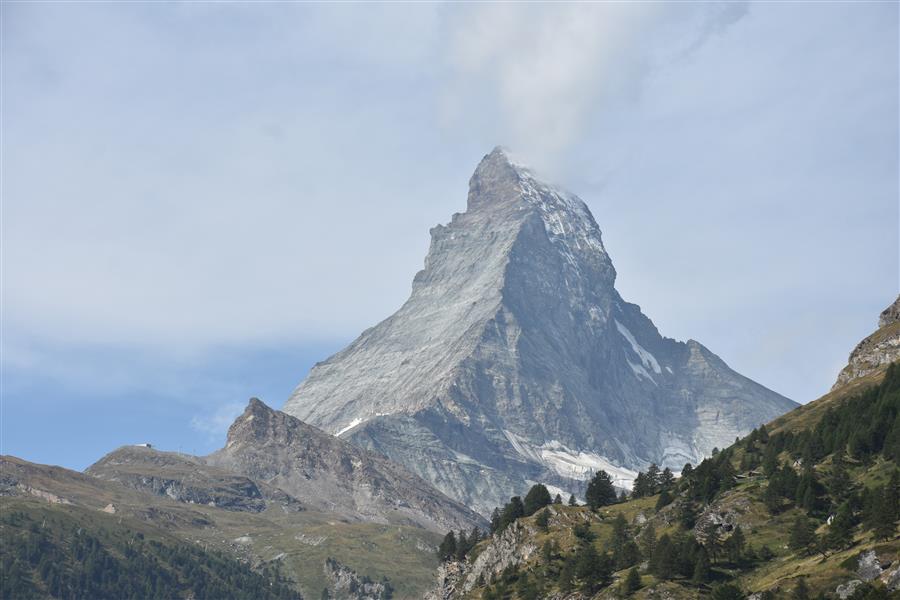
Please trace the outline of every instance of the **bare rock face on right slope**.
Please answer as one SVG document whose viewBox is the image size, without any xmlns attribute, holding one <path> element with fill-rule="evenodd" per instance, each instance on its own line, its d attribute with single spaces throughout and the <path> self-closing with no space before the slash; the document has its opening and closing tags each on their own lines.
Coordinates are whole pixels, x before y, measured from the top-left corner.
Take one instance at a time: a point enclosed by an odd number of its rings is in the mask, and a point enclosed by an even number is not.
<svg viewBox="0 0 900 600">
<path fill-rule="evenodd" d="M 858 344 L 851 353 L 847 365 L 840 373 L 832 389 L 837 389 L 855 380 L 885 369 L 894 361 L 900 360 L 900 295 L 896 300 L 880 314 L 877 330 Z"/>
<path fill-rule="evenodd" d="M 655 462 L 678 470 L 797 405 L 736 372 L 698 341 L 679 342 L 662 336 L 639 306 L 624 301 L 615 288 L 616 273 L 590 209 L 576 196 L 544 183 L 498 148 L 483 158 L 470 181 L 467 210 L 434 229 L 424 269 L 414 276 L 410 298 L 396 313 L 361 334 L 350 346 L 314 367 L 283 408 L 285 412 L 400 463 L 451 496 L 485 515 L 538 480 L 575 492 L 599 468 L 611 473 L 619 486 L 628 487 L 637 470 Z"/>
</svg>

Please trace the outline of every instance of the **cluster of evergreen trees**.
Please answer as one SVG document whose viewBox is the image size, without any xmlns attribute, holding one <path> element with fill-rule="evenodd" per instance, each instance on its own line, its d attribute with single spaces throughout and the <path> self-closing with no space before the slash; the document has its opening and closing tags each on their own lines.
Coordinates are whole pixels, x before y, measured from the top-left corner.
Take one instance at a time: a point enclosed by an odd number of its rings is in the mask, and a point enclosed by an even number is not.
<svg viewBox="0 0 900 600">
<path fill-rule="evenodd" d="M 771 435 L 764 425 L 726 450 L 718 451 L 695 467 L 687 463 L 677 481 L 671 471 L 652 465 L 646 473 L 639 473 L 631 495 L 634 499 L 658 494 L 657 511 L 679 499 L 672 514 L 681 527 L 658 538 L 651 521 L 636 533 L 620 513 L 612 523 L 612 537 L 602 552 L 597 550 L 589 524 L 583 522 L 572 529 L 578 542 L 570 552 L 563 553 L 551 538 L 542 546 L 540 566 L 523 573 L 512 567 L 487 584 L 483 598 L 490 600 L 515 597 L 533 600 L 553 587 L 565 593 L 577 589 L 588 595 L 609 584 L 613 572 L 627 570 L 619 592 L 628 596 L 643 585 L 638 565 L 646 561 L 649 573 L 659 580 L 677 580 L 686 585 L 709 587 L 713 600 L 743 599 L 742 590 L 727 579 L 774 558 L 774 552 L 766 546 L 751 546 L 739 525 L 727 533 L 712 523 L 693 535 L 699 511 L 742 479 L 762 482 L 760 498 L 771 513 L 800 509 L 790 531 L 789 547 L 798 554 L 824 554 L 852 546 L 856 533 L 869 531 L 876 540 L 894 538 L 900 518 L 900 471 L 881 465 L 880 473 L 890 473 L 886 482 L 872 487 L 856 486 L 850 470 L 870 468 L 878 459 L 896 464 L 900 458 L 900 365 L 891 365 L 882 383 L 828 410 L 816 425 L 796 432 L 784 431 Z M 492 515 L 491 534 L 501 532 L 518 518 L 536 514 L 535 525 L 547 531 L 549 521 L 548 504 L 563 504 L 558 494 L 553 500 L 544 485 L 534 485 L 524 499 L 516 497 Z M 584 498 L 592 510 L 619 502 L 610 476 L 601 470 L 590 481 Z M 853 598 L 883 598 L 884 589 L 866 585 Z M 805 581 L 800 578 L 791 594 L 800 600 L 811 598 Z M 827 523 L 821 536 L 816 532 Z"/>
<path fill-rule="evenodd" d="M 442 541 L 438 549 L 438 558 L 443 562 L 454 560 L 463 560 L 484 536 L 476 525 L 468 535 L 462 529 L 457 533 L 452 531 L 448 532 Z"/>
<path fill-rule="evenodd" d="M 669 494 L 673 491 L 676 481 L 675 477 L 671 470 L 667 467 L 661 471 L 656 464 L 651 464 L 648 469 L 647 473 L 639 472 L 634 480 L 631 497 L 636 498 L 651 496 L 661 493 L 665 493 Z"/>
<path fill-rule="evenodd" d="M 177 598 L 189 596 L 199 599 L 241 598 L 252 599 L 300 599 L 299 595 L 275 567 L 258 574 L 247 566 L 223 554 L 207 551 L 189 544 L 144 539 L 143 534 L 120 529 L 110 531 L 102 527 L 89 529 L 62 513 L 35 519 L 26 511 L 10 511 L 0 515 L 0 528 L 4 540 L 0 547 L 0 599 L 44 598 L 75 599 Z"/>
<path fill-rule="evenodd" d="M 825 553 L 851 546 L 856 531 L 871 532 L 875 539 L 889 539 L 895 535 L 897 522 L 900 518 L 900 473 L 895 468 L 887 483 L 873 487 L 854 486 L 847 469 L 870 466 L 878 458 L 897 463 L 900 447 L 900 367 L 895 364 L 890 366 L 882 383 L 828 410 L 815 427 L 796 432 L 781 432 L 770 437 L 764 427 L 755 431 L 741 443 L 745 456 L 742 465 L 752 469 L 760 466 L 768 481 L 763 497 L 768 510 L 775 514 L 792 507 L 800 508 L 804 512 L 795 518 L 791 532 L 791 546 L 795 551 Z M 824 520 L 828 523 L 827 530 L 819 537 L 815 532 Z"/>
<path fill-rule="evenodd" d="M 501 508 L 495 508 L 491 517 L 490 534 L 500 533 L 504 530 L 518 518 L 531 516 L 541 509 L 551 504 L 562 504 L 562 497 L 558 494 L 552 499 L 547 487 L 540 483 L 532 486 L 523 501 L 521 497 L 515 496 Z M 569 505 L 573 507 L 577 503 L 573 494 L 569 499 Z"/>
</svg>

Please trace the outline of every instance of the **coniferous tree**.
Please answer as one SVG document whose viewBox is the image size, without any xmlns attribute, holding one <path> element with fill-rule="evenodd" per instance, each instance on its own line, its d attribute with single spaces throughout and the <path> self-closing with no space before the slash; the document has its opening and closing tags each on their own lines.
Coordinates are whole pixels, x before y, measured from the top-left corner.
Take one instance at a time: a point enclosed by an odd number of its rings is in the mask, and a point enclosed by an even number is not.
<svg viewBox="0 0 900 600">
<path fill-rule="evenodd" d="M 641 588 L 641 578 L 637 567 L 632 567 L 623 581 L 622 589 L 622 593 L 626 595 L 630 595 Z"/>
<path fill-rule="evenodd" d="M 805 578 L 800 577 L 802 578 L 798 578 L 797 582 L 793 590 L 791 597 L 794 600 L 809 600 L 809 590 L 805 580 Z"/>
<path fill-rule="evenodd" d="M 810 550 L 816 543 L 815 527 L 809 518 L 800 513 L 795 519 L 791 529 L 789 541 L 789 547 L 795 551 L 802 551 L 808 554 Z"/>
<path fill-rule="evenodd" d="M 838 505 L 844 501 L 847 500 L 853 490 L 852 484 L 846 468 L 846 464 L 843 459 L 843 450 L 834 453 L 832 467 L 828 478 L 827 485 L 828 491 L 834 503 Z"/>
<path fill-rule="evenodd" d="M 779 453 L 775 444 L 768 444 L 763 455 L 762 467 L 766 475 L 770 477 L 776 473 L 780 467 L 778 456 Z"/>
<path fill-rule="evenodd" d="M 684 500 L 679 507 L 678 519 L 681 526 L 687 530 L 691 529 L 695 526 L 697 517 L 697 511 L 693 504 L 690 500 Z"/>
<path fill-rule="evenodd" d="M 709 520 L 702 529 L 702 535 L 704 540 L 704 546 L 712 560 L 715 561 L 719 555 L 719 553 L 722 548 L 722 544 L 719 526 L 715 523 Z"/>
<path fill-rule="evenodd" d="M 578 505 L 576 498 L 572 493 L 568 501 L 568 505 L 573 507 Z"/>
<path fill-rule="evenodd" d="M 663 470 L 660 476 L 660 488 L 663 490 L 673 490 L 676 480 L 674 475 L 670 468 L 666 466 Z"/>
<path fill-rule="evenodd" d="M 632 498 L 640 498 L 652 495 L 652 487 L 649 482 L 647 476 L 642 472 L 639 471 L 632 485 Z"/>
<path fill-rule="evenodd" d="M 492 535 L 498 531 L 500 527 L 501 518 L 501 514 L 500 509 L 495 507 L 492 513 L 490 521 L 490 532 Z"/>
<path fill-rule="evenodd" d="M 562 499 L 560 494 L 558 493 L 557 493 L 554 499 L 554 504 L 557 505 L 561 505 L 562 503 Z"/>
<path fill-rule="evenodd" d="M 673 499 L 668 490 L 669 489 L 663 489 L 660 494 L 654 509 L 658 511 L 672 503 Z"/>
<path fill-rule="evenodd" d="M 589 482 L 585 496 L 587 505 L 594 511 L 601 506 L 607 506 L 615 503 L 617 498 L 615 490 L 613 486 L 611 477 L 603 470 L 599 470 Z"/>
<path fill-rule="evenodd" d="M 460 530 L 456 540 L 456 545 L 455 558 L 460 561 L 464 560 L 466 555 L 468 552 L 470 547 L 469 544 L 470 543 L 466 534 L 463 530 Z"/>
<path fill-rule="evenodd" d="M 875 495 L 874 506 L 874 527 L 872 528 L 876 539 L 881 540 L 891 539 L 895 534 L 896 530 L 897 512 L 897 505 L 893 502 L 889 489 L 885 489 Z"/>
<path fill-rule="evenodd" d="M 474 547 L 482 538 L 482 532 L 478 526 L 474 526 L 470 534 L 469 539 L 470 547 Z"/>
<path fill-rule="evenodd" d="M 548 530 L 549 518 L 549 511 L 545 508 L 539 512 L 535 520 L 535 524 L 544 531 Z"/>
<path fill-rule="evenodd" d="M 609 558 L 598 553 L 592 544 L 582 544 L 576 549 L 575 575 L 580 582 L 580 588 L 583 593 L 591 595 L 604 585 L 608 583 L 612 572 Z"/>
<path fill-rule="evenodd" d="M 660 470 L 658 466 L 653 462 L 648 469 L 646 476 L 650 492 L 649 496 L 655 494 L 660 484 Z"/>
<path fill-rule="evenodd" d="M 848 547 L 852 541 L 854 525 L 852 511 L 848 503 L 844 502 L 838 509 L 828 529 L 826 536 L 826 540 L 828 547 L 836 549 L 842 549 Z"/>
<path fill-rule="evenodd" d="M 892 512 L 886 514 L 891 517 L 893 521 L 900 520 L 900 469 L 895 468 L 888 483 L 885 488 L 885 500 L 887 507 L 891 508 Z"/>
<path fill-rule="evenodd" d="M 651 520 L 645 525 L 639 536 L 639 548 L 643 557 L 648 560 L 652 557 L 657 542 L 655 528 Z"/>
<path fill-rule="evenodd" d="M 613 520 L 612 527 L 612 534 L 610 540 L 609 546 L 612 552 L 614 562 L 618 562 L 616 559 L 618 554 L 620 554 L 624 545 L 630 538 L 628 531 L 627 521 L 622 513 L 618 512 Z"/>
<path fill-rule="evenodd" d="M 659 579 L 672 579 L 676 574 L 676 566 L 677 562 L 676 549 L 673 544 L 671 538 L 665 534 L 659 538 L 650 561 L 650 569 Z"/>
<path fill-rule="evenodd" d="M 455 557 L 457 549 L 455 532 L 451 531 L 446 534 L 439 547 L 438 552 L 439 559 L 443 562 L 445 562 Z"/>
<path fill-rule="evenodd" d="M 744 553 L 746 542 L 745 537 L 739 525 L 737 525 L 732 534 L 725 542 L 725 548 L 728 558 L 731 563 L 738 564 L 741 562 Z"/>
<path fill-rule="evenodd" d="M 694 566 L 694 570 L 692 576 L 692 584 L 700 585 L 709 581 L 710 577 L 710 564 L 709 557 L 705 549 L 701 549 L 697 554 Z"/>
<path fill-rule="evenodd" d="M 628 567 L 634 564 L 640 560 L 640 551 L 630 535 L 626 521 L 622 513 L 618 513 L 613 522 L 613 530 L 609 545 L 612 552 L 612 561 L 615 569 L 620 570 Z"/>
<path fill-rule="evenodd" d="M 542 508 L 552 503 L 552 499 L 546 487 L 539 483 L 532 486 L 526 495 L 523 504 L 524 516 L 530 516 Z"/>
<path fill-rule="evenodd" d="M 516 496 L 510 499 L 510 502 L 505 505 L 500 515 L 498 531 L 502 531 L 516 520 L 524 515 L 524 506 L 520 497 Z"/>
</svg>

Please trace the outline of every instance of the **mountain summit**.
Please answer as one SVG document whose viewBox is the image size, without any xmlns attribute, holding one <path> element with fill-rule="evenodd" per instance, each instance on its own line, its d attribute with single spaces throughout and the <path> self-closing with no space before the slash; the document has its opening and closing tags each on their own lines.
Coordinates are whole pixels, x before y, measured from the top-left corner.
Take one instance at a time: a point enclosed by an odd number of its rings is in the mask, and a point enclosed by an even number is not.
<svg viewBox="0 0 900 600">
<path fill-rule="evenodd" d="M 466 213 L 454 214 L 449 224 L 435 226 L 424 269 L 414 276 L 411 296 L 397 312 L 364 333 L 345 349 L 315 367 L 287 401 L 283 411 L 401 463 L 449 495 L 484 514 L 536 480 L 576 491 L 595 469 L 607 469 L 626 488 L 636 472 L 654 462 L 677 469 L 731 443 L 734 438 L 796 406 L 793 402 L 738 374 L 697 341 L 683 343 L 663 337 L 638 306 L 624 301 L 614 287 L 616 273 L 588 207 L 578 197 L 543 183 L 499 148 L 484 157 L 470 181 Z"/>
</svg>

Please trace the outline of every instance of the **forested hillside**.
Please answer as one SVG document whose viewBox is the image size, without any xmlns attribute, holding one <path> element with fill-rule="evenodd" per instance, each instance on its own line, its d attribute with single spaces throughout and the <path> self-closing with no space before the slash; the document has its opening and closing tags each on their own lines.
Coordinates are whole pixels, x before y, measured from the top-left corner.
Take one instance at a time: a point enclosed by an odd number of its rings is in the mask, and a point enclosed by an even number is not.
<svg viewBox="0 0 900 600">
<path fill-rule="evenodd" d="M 262 568 L 255 571 L 245 564 L 220 552 L 204 550 L 200 545 L 186 543 L 163 533 L 158 529 L 110 515 L 69 505 L 51 504 L 35 499 L 5 498 L 0 516 L 0 570 L 0 598 L 14 600 L 29 598 L 89 599 L 166 598 L 285 600 L 301 597 L 275 568 Z"/>
<path fill-rule="evenodd" d="M 777 433 L 765 425 L 695 466 L 686 464 L 679 478 L 653 467 L 640 475 L 629 498 L 616 498 L 609 476 L 600 471 L 590 483 L 584 506 L 572 506 L 537 484 L 524 500 L 516 497 L 495 513 L 490 537 L 472 545 L 470 533 L 460 550 L 458 533 L 445 539 L 437 597 L 494 599 L 581 598 L 702 598 L 849 598 L 866 600 L 900 597 L 900 538 L 897 531 L 900 505 L 900 365 L 893 364 L 880 383 L 842 398 L 829 397 L 828 405 L 813 413 L 809 409 L 779 419 Z"/>
</svg>

